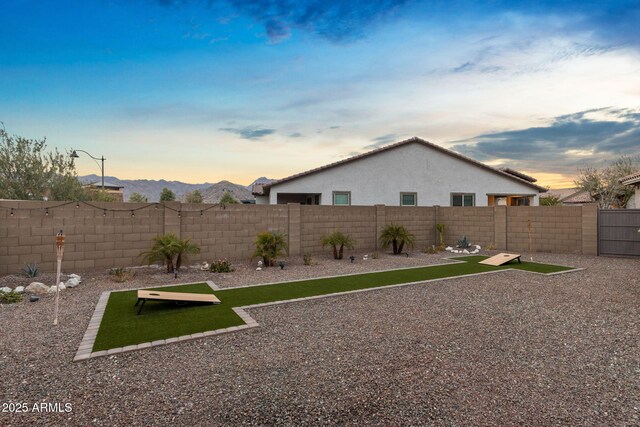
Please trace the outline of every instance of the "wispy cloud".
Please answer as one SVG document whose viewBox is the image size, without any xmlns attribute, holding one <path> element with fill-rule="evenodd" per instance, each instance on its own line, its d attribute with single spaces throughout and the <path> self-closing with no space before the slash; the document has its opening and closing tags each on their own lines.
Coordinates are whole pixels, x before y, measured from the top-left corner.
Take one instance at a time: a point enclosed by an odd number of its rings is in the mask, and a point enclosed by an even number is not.
<svg viewBox="0 0 640 427">
<path fill-rule="evenodd" d="M 259 139 L 276 132 L 276 129 L 271 129 L 263 128 L 256 126 L 248 126 L 241 128 L 220 128 L 219 130 L 239 135 L 241 138 L 246 139 L 254 140 Z"/>
<path fill-rule="evenodd" d="M 303 136 L 303 134 L 299 132 L 294 132 L 288 135 L 291 138 L 299 138 Z"/>
</svg>

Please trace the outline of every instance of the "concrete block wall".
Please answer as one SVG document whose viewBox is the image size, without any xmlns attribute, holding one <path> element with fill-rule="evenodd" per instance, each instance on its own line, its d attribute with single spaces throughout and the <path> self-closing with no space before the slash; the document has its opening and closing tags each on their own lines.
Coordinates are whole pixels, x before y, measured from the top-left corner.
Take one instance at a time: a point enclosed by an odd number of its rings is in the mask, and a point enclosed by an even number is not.
<svg viewBox="0 0 640 427">
<path fill-rule="evenodd" d="M 65 235 L 64 271 L 78 271 L 95 268 L 135 265 L 141 264 L 140 252 L 149 248 L 149 243 L 152 237 L 163 233 L 163 211 L 144 204 L 128 203 L 104 203 L 94 202 L 92 207 L 81 202 L 77 208 L 75 203 L 45 202 L 31 201 L 0 201 L 0 274 L 19 273 L 27 263 L 35 263 L 43 270 L 50 271 L 55 270 L 56 259 L 55 236 L 61 229 Z M 11 217 L 11 208 L 15 211 Z"/>
<path fill-rule="evenodd" d="M 382 205 L 370 206 L 248 205 L 229 205 L 225 210 L 218 206 L 172 202 L 166 204 L 112 203 L 70 203 L 31 201 L 0 201 L 0 274 L 17 274 L 29 263 L 37 263 L 42 270 L 55 271 L 55 235 L 61 228 L 66 236 L 64 270 L 68 272 L 97 268 L 124 267 L 143 264 L 139 253 L 150 248 L 152 237 L 172 232 L 201 246 L 201 253 L 190 257 L 188 263 L 220 259 L 245 260 L 252 256 L 256 234 L 266 230 L 278 230 L 287 234 L 290 255 L 314 254 L 331 251 L 321 246 L 321 237 L 335 230 L 340 230 L 350 235 L 356 242 L 356 252 L 380 251 L 378 237 L 383 227 L 389 223 L 403 224 L 417 237 L 416 251 L 439 242 L 435 223 L 445 223 L 446 244 L 454 246 L 459 237 L 466 234 L 471 242 L 484 246 L 494 243 L 499 250 L 529 252 L 529 224 L 531 224 L 531 251 L 597 255 L 597 210 L 594 206 L 572 207 L 391 207 Z"/>
<path fill-rule="evenodd" d="M 301 234 L 300 249 L 302 254 L 316 254 L 322 252 L 327 252 L 332 249 L 328 247 L 323 248 L 321 244 L 322 237 L 329 234 L 335 230 L 348 234 L 355 242 L 355 251 L 370 250 L 376 247 L 376 206 L 333 206 L 311 205 L 301 205 L 300 210 L 300 226 Z"/>
<path fill-rule="evenodd" d="M 582 253 L 583 248 L 582 235 L 582 206 L 544 206 L 542 207 L 511 207 L 507 209 L 507 250 L 514 251 L 539 252 Z M 529 225 L 532 231 L 529 232 Z"/>
<path fill-rule="evenodd" d="M 403 207 L 396 206 L 392 207 L 385 207 L 385 224 L 391 224 L 402 225 L 415 235 L 416 241 L 414 251 L 422 250 L 435 244 L 435 210 L 431 207 Z"/>
<path fill-rule="evenodd" d="M 467 236 L 471 244 L 477 244 L 484 248 L 491 244 L 495 244 L 495 232 L 494 228 L 495 222 L 494 216 L 495 212 L 493 207 L 437 207 L 437 216 L 435 219 L 435 223 L 441 223 L 445 225 L 445 241 L 446 245 L 455 247 L 457 241 L 465 235 Z"/>
<path fill-rule="evenodd" d="M 190 239 L 201 247 L 200 254 L 188 256 L 188 264 L 204 261 L 210 261 L 221 259 L 247 259 L 251 257 L 255 249 L 255 239 L 257 234 L 264 231 L 279 231 L 289 235 L 289 210 L 287 205 L 227 205 L 226 209 L 216 206 L 201 204 L 183 204 L 180 215 L 174 214 L 181 222 L 181 238 Z"/>
</svg>

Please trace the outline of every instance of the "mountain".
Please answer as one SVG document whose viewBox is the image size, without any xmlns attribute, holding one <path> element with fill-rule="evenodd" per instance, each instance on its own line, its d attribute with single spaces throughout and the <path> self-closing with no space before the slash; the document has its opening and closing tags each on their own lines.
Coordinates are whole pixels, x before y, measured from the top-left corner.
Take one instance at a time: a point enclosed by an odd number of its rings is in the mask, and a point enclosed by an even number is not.
<svg viewBox="0 0 640 427">
<path fill-rule="evenodd" d="M 237 201 L 253 201 L 254 197 L 248 189 L 244 186 L 232 183 L 228 181 L 220 181 L 220 182 L 202 190 L 200 190 L 203 196 L 204 203 L 217 203 L 227 190 Z"/>
<path fill-rule="evenodd" d="M 224 181 L 217 183 L 213 183 L 191 184 L 178 181 L 154 180 L 139 179 L 137 180 L 122 180 L 116 177 L 110 176 L 105 176 L 105 183 L 113 184 L 124 187 L 124 200 L 127 201 L 132 193 L 137 192 L 147 197 L 149 202 L 158 202 L 160 194 L 163 188 L 168 188 L 176 194 L 178 200 L 182 200 L 187 193 L 196 190 L 200 190 L 204 197 L 205 202 L 213 203 L 221 198 L 224 188 L 228 190 L 239 200 L 253 200 L 254 198 L 248 190 L 244 186 Z M 79 177 L 80 181 L 84 183 L 101 183 L 101 177 L 94 174 Z"/>
</svg>

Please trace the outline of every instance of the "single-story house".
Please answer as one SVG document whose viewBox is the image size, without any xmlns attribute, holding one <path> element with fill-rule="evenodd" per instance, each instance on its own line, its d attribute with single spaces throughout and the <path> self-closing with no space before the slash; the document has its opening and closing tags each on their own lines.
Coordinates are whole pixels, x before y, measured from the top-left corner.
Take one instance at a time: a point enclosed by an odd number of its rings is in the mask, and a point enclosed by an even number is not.
<svg viewBox="0 0 640 427">
<path fill-rule="evenodd" d="M 595 203 L 595 201 L 588 191 L 577 189 L 579 188 L 564 188 L 562 189 L 551 189 L 543 196 L 541 198 L 554 196 L 559 198 L 561 205 L 570 206 L 578 206 L 588 204 Z"/>
<path fill-rule="evenodd" d="M 627 209 L 640 209 L 640 172 L 638 172 L 624 177 L 619 180 L 620 183 L 631 186 L 635 188 L 635 193 L 631 197 L 628 202 L 626 206 Z"/>
<path fill-rule="evenodd" d="M 120 202 L 124 201 L 124 186 L 113 184 L 108 182 L 104 182 L 104 192 L 114 197 L 114 201 Z M 101 191 L 103 188 L 102 181 L 88 183 L 83 185 L 83 188 L 87 191 Z"/>
<path fill-rule="evenodd" d="M 536 179 L 510 169 L 497 169 L 419 138 L 415 137 L 337 162 L 271 182 L 255 185 L 252 191 L 258 204 L 277 204 L 296 203 L 314 205 L 370 205 L 383 204 L 389 206 L 492 206 L 496 205 L 519 206 L 534 206 L 539 204 L 538 196 L 547 189 L 534 184 Z"/>
</svg>

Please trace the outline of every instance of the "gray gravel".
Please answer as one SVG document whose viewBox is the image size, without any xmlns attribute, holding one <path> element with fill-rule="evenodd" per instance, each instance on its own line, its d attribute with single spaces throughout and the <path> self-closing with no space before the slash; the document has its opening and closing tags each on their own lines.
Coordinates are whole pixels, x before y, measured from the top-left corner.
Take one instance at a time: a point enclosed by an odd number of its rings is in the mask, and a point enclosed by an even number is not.
<svg viewBox="0 0 640 427">
<path fill-rule="evenodd" d="M 535 260 L 588 268 L 583 271 L 553 277 L 513 271 L 249 310 L 262 327 L 247 331 L 75 363 L 71 363 L 101 291 L 175 282 L 174 278 L 154 269 L 140 269 L 135 280 L 115 284 L 104 272 L 85 272 L 79 288 L 63 291 L 59 327 L 52 327 L 53 297 L 45 296 L 40 302 L 0 306 L 0 403 L 26 403 L 30 411 L 35 402 L 72 404 L 72 413 L 0 413 L 0 425 L 382 425 L 640 425 L 640 260 L 542 254 L 534 254 Z M 286 269 L 256 272 L 253 264 L 236 264 L 237 272 L 225 275 L 192 271 L 181 276 L 180 282 L 210 279 L 224 287 L 441 262 L 441 256 L 416 254 L 409 258 L 382 255 L 379 260 L 335 261 L 320 256 L 317 266 L 303 266 L 299 258 L 288 260 Z M 0 286 L 15 286 L 21 279 L 9 276 L 0 279 Z"/>
</svg>

